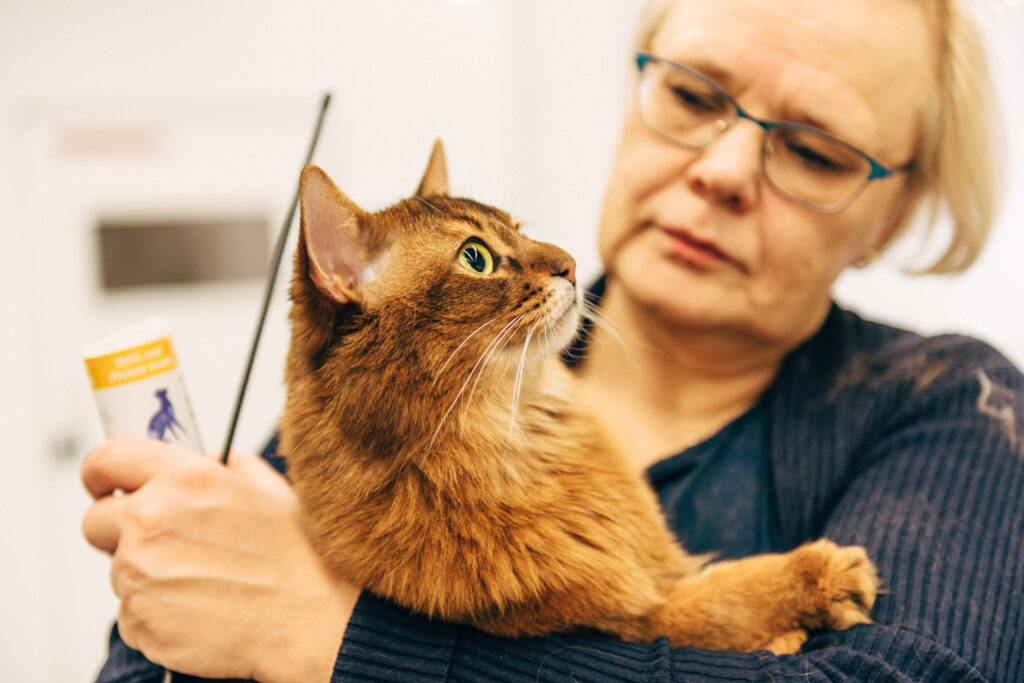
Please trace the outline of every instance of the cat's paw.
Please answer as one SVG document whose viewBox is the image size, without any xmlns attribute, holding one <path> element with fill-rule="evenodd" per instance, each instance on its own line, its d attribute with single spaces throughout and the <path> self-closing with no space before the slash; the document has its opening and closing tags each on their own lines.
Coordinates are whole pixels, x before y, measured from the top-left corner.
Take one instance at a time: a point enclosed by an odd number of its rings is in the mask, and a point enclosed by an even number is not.
<svg viewBox="0 0 1024 683">
<path fill-rule="evenodd" d="M 813 629 L 843 630 L 857 624 L 872 623 L 869 614 L 878 594 L 879 577 L 865 550 L 858 546 L 841 547 L 825 538 L 797 548 L 792 554 L 793 568 L 803 585 L 810 608 L 808 613 L 809 621 L 803 626 Z"/>
<path fill-rule="evenodd" d="M 755 649 L 759 650 L 767 650 L 776 655 L 796 654 L 808 638 L 808 632 L 803 629 L 794 629 L 776 637 L 768 643 Z"/>
</svg>

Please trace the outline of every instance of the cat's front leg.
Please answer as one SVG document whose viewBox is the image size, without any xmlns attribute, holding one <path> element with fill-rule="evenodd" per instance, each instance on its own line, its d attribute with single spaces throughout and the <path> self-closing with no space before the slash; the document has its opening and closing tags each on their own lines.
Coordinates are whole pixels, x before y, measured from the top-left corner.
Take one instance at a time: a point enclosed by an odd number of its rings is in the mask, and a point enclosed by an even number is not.
<svg viewBox="0 0 1024 683">
<path fill-rule="evenodd" d="M 653 615 L 652 626 L 660 635 L 668 635 L 675 645 L 688 645 L 705 648 L 747 651 L 768 649 L 779 654 L 797 651 L 806 638 L 807 632 L 826 629 L 839 630 L 870 622 L 868 615 L 876 597 L 879 583 L 876 571 L 863 549 L 855 546 L 843 547 L 824 539 L 802 546 L 786 554 L 769 554 L 715 564 L 699 575 L 680 582 L 674 587 L 666 604 Z"/>
</svg>

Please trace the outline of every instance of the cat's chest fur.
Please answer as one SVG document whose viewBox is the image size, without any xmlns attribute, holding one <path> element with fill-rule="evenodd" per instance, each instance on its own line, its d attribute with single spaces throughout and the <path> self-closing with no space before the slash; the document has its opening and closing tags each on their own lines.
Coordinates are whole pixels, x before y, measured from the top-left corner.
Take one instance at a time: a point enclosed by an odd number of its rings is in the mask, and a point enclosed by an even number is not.
<svg viewBox="0 0 1024 683">
<path fill-rule="evenodd" d="M 558 548 L 568 542 L 597 557 L 621 546 L 627 525 L 608 527 L 600 512 L 602 503 L 618 509 L 624 499 L 657 520 L 654 499 L 618 454 L 612 451 L 574 397 L 574 377 L 553 357 L 523 377 L 513 419 L 513 387 L 502 380 L 501 360 L 486 387 L 476 387 L 468 406 L 446 414 L 447 400 L 455 401 L 460 389 L 445 394 L 413 381 L 401 387 L 365 380 L 356 370 L 345 380 L 326 383 L 311 374 L 301 395 L 323 395 L 327 386 L 334 392 L 328 400 L 311 401 L 304 411 L 292 400 L 283 427 L 283 449 L 314 540 L 325 559 L 338 572 L 421 611 L 456 619 L 501 605 L 541 599 L 559 572 L 556 559 L 566 554 Z M 389 440 L 390 452 L 370 451 L 381 444 L 369 438 L 356 415 L 374 405 L 393 405 L 397 395 L 404 401 L 403 441 Z M 653 601 L 659 592 L 656 582 L 644 579 L 636 599 Z M 660 538 L 655 548 L 671 547 L 663 528 L 655 522 L 643 533 Z M 407 412 L 428 407 L 443 423 L 414 419 Z M 682 557 L 670 552 L 657 560 L 671 567 Z M 432 579 L 445 582 L 454 589 L 440 592 Z M 597 500 L 609 490 L 617 500 Z M 292 376 L 291 386 L 302 383 Z"/>
</svg>

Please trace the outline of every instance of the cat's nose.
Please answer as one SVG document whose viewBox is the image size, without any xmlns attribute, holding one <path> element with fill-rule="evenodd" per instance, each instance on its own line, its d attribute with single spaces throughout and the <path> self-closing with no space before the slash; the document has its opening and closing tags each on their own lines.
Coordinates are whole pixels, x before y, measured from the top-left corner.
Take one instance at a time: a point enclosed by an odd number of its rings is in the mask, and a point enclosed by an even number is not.
<svg viewBox="0 0 1024 683">
<path fill-rule="evenodd" d="M 571 257 L 567 257 L 566 259 L 559 263 L 553 276 L 566 278 L 571 284 L 576 285 L 576 261 Z"/>
</svg>

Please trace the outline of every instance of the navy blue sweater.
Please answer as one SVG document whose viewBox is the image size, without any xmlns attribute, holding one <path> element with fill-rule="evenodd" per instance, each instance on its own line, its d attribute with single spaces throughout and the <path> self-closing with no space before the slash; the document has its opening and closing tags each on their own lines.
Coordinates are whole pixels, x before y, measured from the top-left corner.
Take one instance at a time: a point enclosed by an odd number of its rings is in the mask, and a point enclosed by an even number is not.
<svg viewBox="0 0 1024 683">
<path fill-rule="evenodd" d="M 764 504 L 746 507 L 761 518 L 746 520 L 771 534 L 768 546 L 786 550 L 823 535 L 843 544 L 865 545 L 883 577 L 884 589 L 872 614 L 876 624 L 812 636 L 798 655 L 777 657 L 766 652 L 734 653 L 670 647 L 666 639 L 644 646 L 590 634 L 516 640 L 497 638 L 466 627 L 428 621 L 364 593 L 355 610 L 339 652 L 332 681 L 584 681 L 629 680 L 676 681 L 1024 681 L 1024 377 L 1009 361 L 982 342 L 958 336 L 922 337 L 862 319 L 835 307 L 820 331 L 790 355 L 757 408 L 762 412 L 751 460 L 765 471 Z M 157 671 L 116 637 L 100 681 L 150 681 Z M 693 477 L 650 477 L 662 501 L 676 499 L 674 486 L 693 486 Z M 712 497 L 723 510 L 747 492 L 729 486 L 727 476 Z M 752 533 L 750 553 L 765 549 L 765 534 Z M 687 537 L 687 520 L 668 515 L 678 534 Z M 685 496 L 706 495 L 706 487 Z"/>
</svg>

